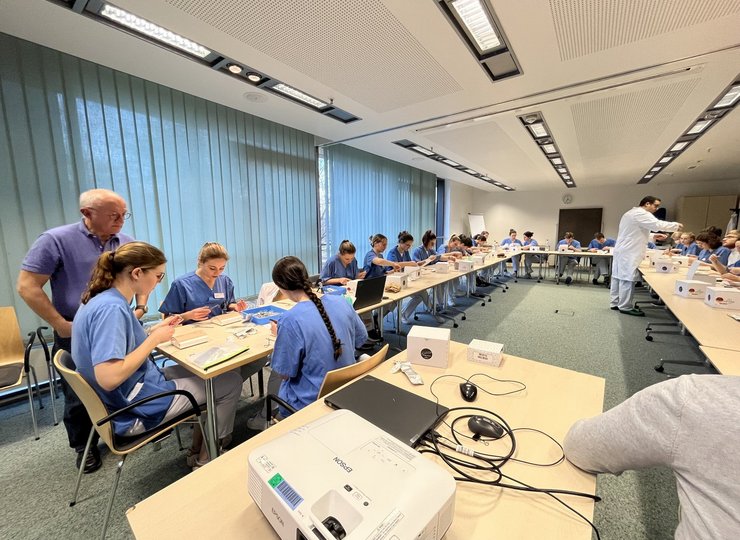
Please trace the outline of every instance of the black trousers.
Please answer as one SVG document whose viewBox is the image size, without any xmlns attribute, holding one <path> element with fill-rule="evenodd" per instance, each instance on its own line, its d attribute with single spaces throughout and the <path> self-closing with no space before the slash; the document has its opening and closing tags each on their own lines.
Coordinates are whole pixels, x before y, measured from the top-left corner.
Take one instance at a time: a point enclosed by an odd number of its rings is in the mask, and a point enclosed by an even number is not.
<svg viewBox="0 0 740 540">
<path fill-rule="evenodd" d="M 92 423 L 84 406 L 72 389 L 62 376 L 61 380 L 62 388 L 65 400 L 63 420 L 67 433 L 70 447 L 77 452 L 83 452 L 92 426 Z M 65 350 L 71 354 L 71 338 L 61 338 L 55 331 L 54 336 L 54 343 L 52 351 L 52 357 L 58 350 Z M 99 439 L 97 432 L 93 436 L 92 444 L 96 445 Z"/>
</svg>

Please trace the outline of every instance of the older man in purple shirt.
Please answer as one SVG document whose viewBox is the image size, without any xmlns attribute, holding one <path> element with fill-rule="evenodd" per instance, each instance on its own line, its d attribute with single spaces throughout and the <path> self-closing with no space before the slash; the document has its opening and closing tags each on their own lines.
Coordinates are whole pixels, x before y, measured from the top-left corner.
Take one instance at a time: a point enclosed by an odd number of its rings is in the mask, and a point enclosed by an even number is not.
<svg viewBox="0 0 740 540">
<path fill-rule="evenodd" d="M 92 189 L 80 195 L 80 211 L 83 217 L 80 222 L 53 228 L 41 234 L 34 243 L 23 260 L 17 283 L 18 293 L 33 311 L 54 328 L 54 353 L 60 349 L 71 352 L 71 332 L 72 322 L 92 273 L 92 269 L 101 253 L 114 250 L 120 245 L 134 240 L 130 236 L 120 233 L 125 221 L 131 214 L 127 212 L 126 202 L 116 193 L 103 189 Z M 64 421 L 70 445 L 77 453 L 77 468 L 81 466 L 81 459 L 92 425 L 85 408 L 69 386 L 62 380 L 65 399 Z M 101 464 L 100 455 L 94 443 L 84 466 L 85 474 L 97 470 Z M 146 311 L 146 297 L 137 298 L 137 316 L 142 316 Z M 48 281 L 51 286 L 52 299 L 42 289 Z"/>
</svg>

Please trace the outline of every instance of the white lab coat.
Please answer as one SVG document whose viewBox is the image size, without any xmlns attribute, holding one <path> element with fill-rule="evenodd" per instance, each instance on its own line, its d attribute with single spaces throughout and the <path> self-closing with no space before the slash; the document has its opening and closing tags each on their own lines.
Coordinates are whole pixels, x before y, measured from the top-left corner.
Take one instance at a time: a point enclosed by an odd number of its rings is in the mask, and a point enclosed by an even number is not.
<svg viewBox="0 0 740 540">
<path fill-rule="evenodd" d="M 637 268 L 645 256 L 648 240 L 650 236 L 650 231 L 678 231 L 680 223 L 659 220 L 651 213 L 641 207 L 634 207 L 625 213 L 620 220 L 618 236 L 613 252 L 612 277 L 627 281 L 634 281 Z"/>
</svg>

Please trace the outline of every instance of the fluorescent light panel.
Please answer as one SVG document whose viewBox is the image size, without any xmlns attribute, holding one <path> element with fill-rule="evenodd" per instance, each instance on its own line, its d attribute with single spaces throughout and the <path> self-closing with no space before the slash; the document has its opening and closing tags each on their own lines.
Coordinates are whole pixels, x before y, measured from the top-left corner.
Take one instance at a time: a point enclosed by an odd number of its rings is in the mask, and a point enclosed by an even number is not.
<svg viewBox="0 0 740 540">
<path fill-rule="evenodd" d="M 658 161 L 658 163 L 663 164 L 667 163 L 673 159 L 673 157 L 671 156 L 665 156 Z"/>
<path fill-rule="evenodd" d="M 544 152 L 549 153 L 556 153 L 556 149 L 554 145 L 550 144 L 545 144 L 547 145 L 542 145 L 541 149 L 542 148 Z"/>
<path fill-rule="evenodd" d="M 652 172 L 657 172 L 661 170 L 661 167 L 654 167 L 649 170 Z"/>
<path fill-rule="evenodd" d="M 271 88 L 277 91 L 316 108 L 320 109 L 328 106 L 328 104 L 317 99 L 301 91 L 283 83 L 279 83 Z"/>
<path fill-rule="evenodd" d="M 723 108 L 733 106 L 740 98 L 740 84 L 736 84 L 711 108 Z"/>
<path fill-rule="evenodd" d="M 563 163 L 562 159 L 560 158 L 552 158 L 551 161 L 554 165 L 562 165 Z"/>
<path fill-rule="evenodd" d="M 465 172 L 472 175 L 478 175 L 477 171 L 470 169 L 464 169 L 464 173 Z"/>
<path fill-rule="evenodd" d="M 682 142 L 679 142 L 670 148 L 671 153 L 672 152 L 677 152 L 681 151 L 687 146 L 690 144 L 690 141 L 686 141 Z"/>
<path fill-rule="evenodd" d="M 455 10 L 482 52 L 486 52 L 500 46 L 501 42 L 484 7 L 479 0 L 456 0 L 451 3 Z"/>
<path fill-rule="evenodd" d="M 546 129 L 542 123 L 534 123 L 536 124 L 531 124 L 527 126 L 532 133 L 534 137 L 540 138 L 549 136 Z"/>
<path fill-rule="evenodd" d="M 412 149 L 418 152 L 427 156 L 431 156 L 435 154 L 435 153 L 421 146 L 415 146 L 409 147 Z"/>
<path fill-rule="evenodd" d="M 687 134 L 691 135 L 692 134 L 697 134 L 702 132 L 713 122 L 713 118 L 708 120 L 701 120 L 695 123 L 692 128 L 687 131 Z"/>
<path fill-rule="evenodd" d="M 210 50 L 197 43 L 126 11 L 106 3 L 100 13 L 101 16 L 113 21 L 134 31 L 203 59 L 210 54 Z"/>
</svg>

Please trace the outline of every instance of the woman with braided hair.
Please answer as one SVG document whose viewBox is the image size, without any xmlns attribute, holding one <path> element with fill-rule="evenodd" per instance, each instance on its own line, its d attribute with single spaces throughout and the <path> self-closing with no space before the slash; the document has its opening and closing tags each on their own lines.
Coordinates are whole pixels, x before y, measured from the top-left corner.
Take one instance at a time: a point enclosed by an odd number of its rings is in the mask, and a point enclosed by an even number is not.
<svg viewBox="0 0 740 540">
<path fill-rule="evenodd" d="M 355 363 L 355 349 L 363 345 L 367 339 L 367 330 L 358 315 L 343 296 L 326 295 L 319 299 L 313 291 L 304 264 L 297 257 L 289 256 L 278 260 L 272 271 L 272 280 L 286 297 L 296 302 L 295 306 L 282 316 L 278 324 L 272 322 L 272 332 L 277 336 L 272 355 L 271 368 L 283 378 L 278 396 L 296 409 L 300 409 L 316 400 L 323 380 L 328 371 Z M 281 413 L 284 417 L 288 412 L 281 409 Z"/>
</svg>

